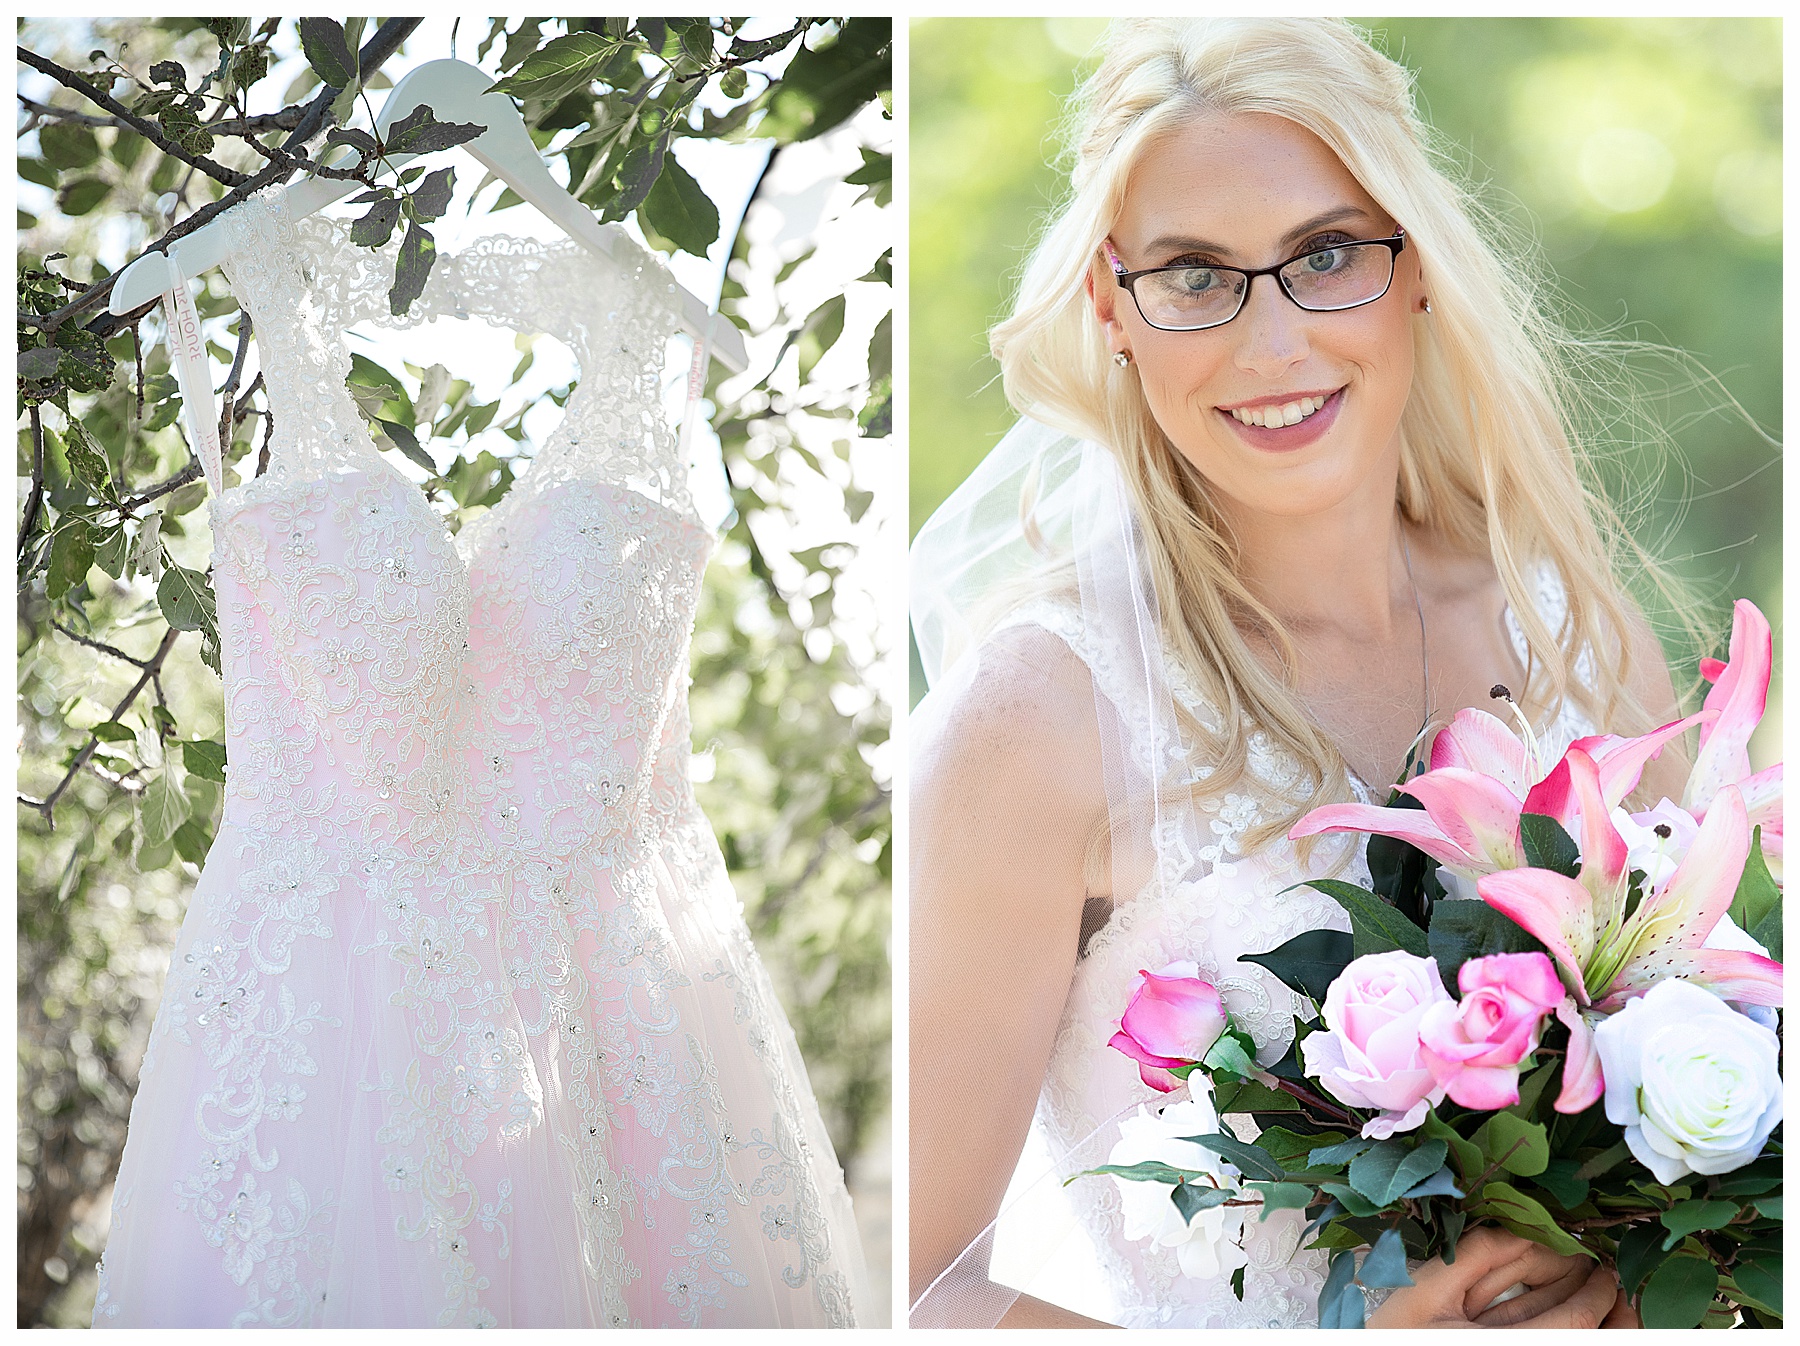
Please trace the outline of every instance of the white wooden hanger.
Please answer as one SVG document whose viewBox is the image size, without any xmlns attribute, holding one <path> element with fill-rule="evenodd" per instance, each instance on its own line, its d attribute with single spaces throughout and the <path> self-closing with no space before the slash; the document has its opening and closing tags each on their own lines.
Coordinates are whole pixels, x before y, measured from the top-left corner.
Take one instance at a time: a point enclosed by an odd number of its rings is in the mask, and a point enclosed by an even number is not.
<svg viewBox="0 0 1800 1346">
<path fill-rule="evenodd" d="M 599 255 L 623 259 L 635 246 L 616 224 L 603 224 L 550 175 L 510 96 L 489 90 L 494 76 L 469 63 L 447 59 L 428 62 L 411 71 L 396 85 L 376 119 L 377 133 L 385 137 L 391 125 L 421 105 L 430 105 L 437 121 L 481 124 L 488 129 L 461 147 L 575 240 Z M 191 421 L 202 463 L 216 490 L 220 489 L 217 429 L 204 346 L 186 281 L 218 265 L 229 251 L 224 226 L 230 211 L 161 251 L 144 253 L 121 272 L 110 293 L 109 309 L 120 316 L 162 297 L 168 306 L 171 348 L 185 404 L 199 413 Z M 736 374 L 747 368 L 748 359 L 740 332 L 685 288 L 677 287 L 683 328 L 696 338 L 696 370 L 710 355 Z M 284 189 L 291 219 L 311 214 L 361 188 L 358 182 L 314 176 Z M 396 168 L 419 156 L 402 154 L 387 156 L 386 164 Z"/>
</svg>

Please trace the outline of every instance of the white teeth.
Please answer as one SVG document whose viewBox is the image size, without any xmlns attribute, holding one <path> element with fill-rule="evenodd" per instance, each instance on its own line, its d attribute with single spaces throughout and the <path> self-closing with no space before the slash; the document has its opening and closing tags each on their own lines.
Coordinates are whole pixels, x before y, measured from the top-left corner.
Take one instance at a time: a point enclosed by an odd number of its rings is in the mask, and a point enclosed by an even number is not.
<svg viewBox="0 0 1800 1346">
<path fill-rule="evenodd" d="M 1305 397 L 1293 402 L 1277 406 L 1272 405 L 1259 408 L 1233 409 L 1229 414 L 1241 423 L 1266 428 L 1294 425 L 1309 417 L 1324 406 L 1330 397 Z"/>
</svg>

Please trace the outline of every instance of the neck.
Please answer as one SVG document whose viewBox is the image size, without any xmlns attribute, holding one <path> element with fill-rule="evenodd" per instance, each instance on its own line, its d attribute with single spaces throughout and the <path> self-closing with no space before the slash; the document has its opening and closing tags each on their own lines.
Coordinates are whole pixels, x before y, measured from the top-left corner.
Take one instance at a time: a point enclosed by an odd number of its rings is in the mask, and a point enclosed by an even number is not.
<svg viewBox="0 0 1800 1346">
<path fill-rule="evenodd" d="M 1324 515 L 1232 517 L 1230 522 L 1238 540 L 1240 574 L 1247 586 L 1290 631 L 1327 630 L 1362 639 L 1387 640 L 1395 635 L 1398 624 L 1416 622 L 1414 585 L 1409 575 L 1402 524 L 1390 494 L 1386 506 L 1344 508 Z"/>
</svg>

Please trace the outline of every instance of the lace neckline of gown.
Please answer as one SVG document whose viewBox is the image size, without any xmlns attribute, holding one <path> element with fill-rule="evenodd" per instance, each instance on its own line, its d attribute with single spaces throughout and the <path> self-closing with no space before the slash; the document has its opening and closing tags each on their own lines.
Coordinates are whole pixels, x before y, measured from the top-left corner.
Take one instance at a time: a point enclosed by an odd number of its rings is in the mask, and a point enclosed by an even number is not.
<svg viewBox="0 0 1800 1346">
<path fill-rule="evenodd" d="M 507 514 L 574 460 L 612 457 L 615 469 L 598 475 L 634 490 L 639 498 L 709 546 L 718 538 L 693 509 L 683 470 L 670 472 L 672 429 L 607 409 L 590 418 L 591 389 L 630 368 L 629 382 L 642 385 L 643 320 L 673 330 L 677 287 L 657 258 L 631 244 L 625 260 L 597 255 L 569 238 L 545 240 L 501 233 L 483 235 L 455 253 L 439 253 L 424 291 L 403 315 L 392 315 L 386 298 L 399 248 L 399 234 L 377 249 L 351 243 L 349 223 L 320 213 L 292 219 L 279 189 L 249 197 L 232 223 L 234 249 L 224 266 L 234 283 L 247 272 L 253 290 L 289 257 L 300 259 L 301 306 L 315 305 L 324 340 L 305 353 L 335 369 L 350 363 L 349 329 L 364 323 L 402 331 L 442 317 L 482 317 L 501 327 L 542 331 L 569 346 L 579 374 L 561 420 L 521 470 L 506 496 L 459 535 L 456 548 L 466 567 Z M 327 472 L 305 470 L 295 453 L 282 454 L 285 426 L 278 412 L 268 471 L 217 492 L 211 506 L 226 517 L 289 486 L 308 484 Z M 404 488 L 435 527 L 444 524 L 421 489 L 369 441 L 349 434 L 337 462 L 322 465 L 361 471 Z M 256 337 L 266 363 L 280 352 L 267 350 L 281 334 L 259 328 Z M 357 426 L 364 424 L 345 391 L 334 386 L 339 413 L 348 407 Z M 593 322 L 593 311 L 612 288 L 605 324 Z M 656 410 L 655 394 L 640 385 L 640 402 Z"/>
</svg>

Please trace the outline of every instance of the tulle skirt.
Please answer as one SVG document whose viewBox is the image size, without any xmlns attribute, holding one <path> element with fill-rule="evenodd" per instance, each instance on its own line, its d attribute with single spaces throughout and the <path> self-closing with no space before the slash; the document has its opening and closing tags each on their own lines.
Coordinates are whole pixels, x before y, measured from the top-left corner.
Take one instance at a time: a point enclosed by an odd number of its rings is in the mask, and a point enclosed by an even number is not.
<svg viewBox="0 0 1800 1346">
<path fill-rule="evenodd" d="M 791 1032 L 749 938 L 710 829 L 691 803 L 642 854 L 507 866 L 457 840 L 425 862 L 416 846 L 350 850 L 222 825 L 183 923 L 134 1102 L 102 1268 L 95 1326 L 851 1326 L 862 1289 L 861 1255 L 847 1194 Z"/>
</svg>

